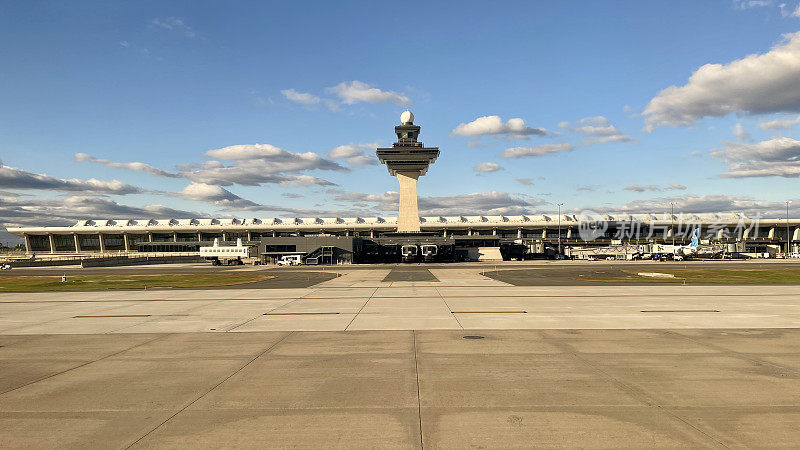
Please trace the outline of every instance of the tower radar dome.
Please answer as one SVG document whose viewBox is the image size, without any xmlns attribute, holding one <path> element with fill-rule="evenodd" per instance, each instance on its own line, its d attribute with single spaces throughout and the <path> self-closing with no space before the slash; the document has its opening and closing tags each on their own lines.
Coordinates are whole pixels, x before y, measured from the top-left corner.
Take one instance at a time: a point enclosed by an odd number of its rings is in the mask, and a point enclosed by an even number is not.
<svg viewBox="0 0 800 450">
<path fill-rule="evenodd" d="M 414 118 L 414 114 L 410 111 L 406 110 L 400 115 L 401 124 L 405 125 L 409 124 L 407 125 L 413 124 Z"/>
</svg>

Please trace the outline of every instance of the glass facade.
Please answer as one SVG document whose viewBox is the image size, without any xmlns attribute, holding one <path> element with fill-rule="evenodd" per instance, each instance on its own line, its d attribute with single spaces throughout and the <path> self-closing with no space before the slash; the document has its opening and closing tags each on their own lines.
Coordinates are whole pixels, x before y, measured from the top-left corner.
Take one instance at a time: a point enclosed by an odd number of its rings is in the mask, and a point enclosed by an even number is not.
<svg viewBox="0 0 800 450">
<path fill-rule="evenodd" d="M 81 251 L 100 251 L 100 246 L 99 235 L 78 235 Z"/>
<path fill-rule="evenodd" d="M 54 235 L 54 239 L 55 249 L 58 252 L 75 252 L 75 241 L 73 235 Z"/>
<path fill-rule="evenodd" d="M 30 235 L 29 240 L 32 251 L 50 251 L 50 247 L 49 238 L 47 235 Z"/>
<path fill-rule="evenodd" d="M 110 234 L 108 235 L 103 235 L 104 243 L 106 250 L 125 250 L 123 235 L 119 234 Z"/>
</svg>

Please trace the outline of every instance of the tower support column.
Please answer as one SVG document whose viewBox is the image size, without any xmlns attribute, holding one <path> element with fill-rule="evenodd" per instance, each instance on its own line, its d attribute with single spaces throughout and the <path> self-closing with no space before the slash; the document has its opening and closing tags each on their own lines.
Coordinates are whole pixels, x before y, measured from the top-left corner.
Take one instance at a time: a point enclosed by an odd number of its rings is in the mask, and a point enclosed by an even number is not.
<svg viewBox="0 0 800 450">
<path fill-rule="evenodd" d="M 420 225 L 417 198 L 417 183 L 420 175 L 419 172 L 403 172 L 397 171 L 396 176 L 400 185 L 399 199 L 398 232 L 420 232 Z"/>
</svg>

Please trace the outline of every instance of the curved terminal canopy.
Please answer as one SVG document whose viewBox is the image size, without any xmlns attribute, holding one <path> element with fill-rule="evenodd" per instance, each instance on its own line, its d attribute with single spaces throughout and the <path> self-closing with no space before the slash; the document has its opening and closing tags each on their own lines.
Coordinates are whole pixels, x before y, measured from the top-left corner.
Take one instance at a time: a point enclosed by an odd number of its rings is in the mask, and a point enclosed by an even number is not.
<svg viewBox="0 0 800 450">
<path fill-rule="evenodd" d="M 413 124 L 414 118 L 414 116 L 412 112 L 408 110 L 406 110 L 400 115 L 401 124 L 405 125 L 409 125 Z"/>
</svg>

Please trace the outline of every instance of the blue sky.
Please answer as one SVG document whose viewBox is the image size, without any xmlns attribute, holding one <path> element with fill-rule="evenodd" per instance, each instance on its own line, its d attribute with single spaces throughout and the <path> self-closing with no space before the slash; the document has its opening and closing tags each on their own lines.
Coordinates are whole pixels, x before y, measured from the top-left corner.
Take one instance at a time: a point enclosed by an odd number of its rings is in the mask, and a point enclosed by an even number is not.
<svg viewBox="0 0 800 450">
<path fill-rule="evenodd" d="M 562 201 L 566 210 L 665 211 L 671 201 L 687 212 L 724 211 L 777 214 L 785 200 L 798 197 L 800 110 L 800 11 L 796 2 L 720 0 L 652 2 L 233 2 L 1 2 L 0 10 L 0 221 L 7 225 L 70 224 L 79 217 L 235 216 L 239 217 L 395 215 L 397 182 L 373 158 L 375 145 L 390 145 L 400 112 L 410 107 L 422 128 L 421 141 L 441 149 L 441 157 L 418 185 L 423 215 L 549 213 Z"/>
</svg>

